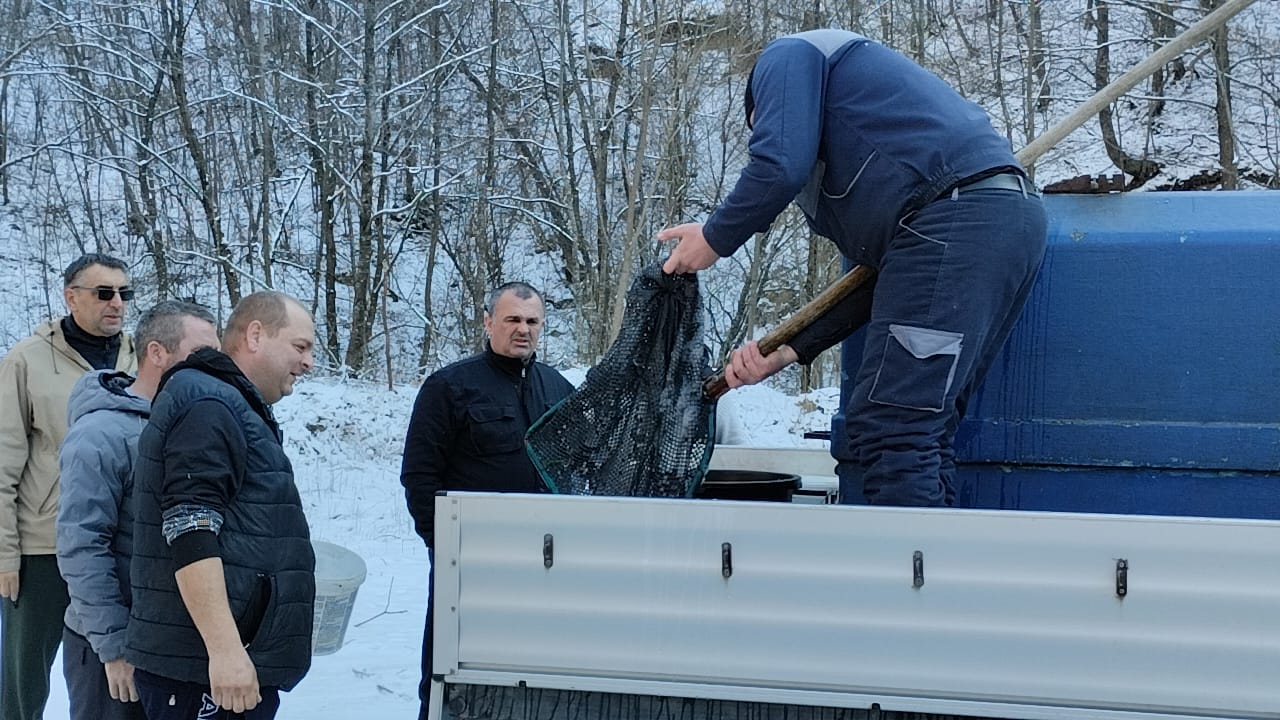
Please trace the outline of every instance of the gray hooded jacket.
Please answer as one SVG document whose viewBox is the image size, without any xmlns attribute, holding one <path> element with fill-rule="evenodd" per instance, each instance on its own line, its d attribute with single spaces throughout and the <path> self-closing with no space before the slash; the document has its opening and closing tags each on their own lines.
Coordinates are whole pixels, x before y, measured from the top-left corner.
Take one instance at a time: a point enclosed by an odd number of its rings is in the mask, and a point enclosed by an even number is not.
<svg viewBox="0 0 1280 720">
<path fill-rule="evenodd" d="M 67 628 L 86 638 L 103 663 L 123 657 L 130 602 L 130 560 L 133 544 L 133 521 L 132 506 L 133 468 L 138 438 L 150 414 L 151 401 L 126 392 L 135 379 L 123 372 L 96 371 L 84 375 L 73 388 L 68 405 L 68 431 L 60 450 L 61 499 L 57 519 L 57 556 L 59 568 L 68 585 L 70 604 L 64 617 Z"/>
</svg>

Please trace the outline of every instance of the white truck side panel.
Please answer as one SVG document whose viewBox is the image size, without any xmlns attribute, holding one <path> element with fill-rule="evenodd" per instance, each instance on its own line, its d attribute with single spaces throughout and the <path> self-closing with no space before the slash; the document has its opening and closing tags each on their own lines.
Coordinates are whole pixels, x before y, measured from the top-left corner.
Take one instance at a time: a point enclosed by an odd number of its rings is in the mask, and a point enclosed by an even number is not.
<svg viewBox="0 0 1280 720">
<path fill-rule="evenodd" d="M 451 683 L 515 684 L 655 694 L 662 687 L 703 697 L 756 700 L 763 692 L 795 703 L 865 708 L 872 697 L 887 710 L 1002 713 L 1007 717 L 1045 718 L 1066 707 L 1086 715 L 1280 718 L 1280 523 L 1265 521 L 567 496 L 454 493 L 437 497 L 435 669 Z M 1117 596 L 1118 560 L 1127 561 L 1127 595 Z M 732 575 L 722 576 L 723 543 L 731 544 Z M 923 584 L 914 588 L 913 554 L 922 556 Z M 545 535 L 551 535 L 552 564 L 544 568 Z"/>
</svg>

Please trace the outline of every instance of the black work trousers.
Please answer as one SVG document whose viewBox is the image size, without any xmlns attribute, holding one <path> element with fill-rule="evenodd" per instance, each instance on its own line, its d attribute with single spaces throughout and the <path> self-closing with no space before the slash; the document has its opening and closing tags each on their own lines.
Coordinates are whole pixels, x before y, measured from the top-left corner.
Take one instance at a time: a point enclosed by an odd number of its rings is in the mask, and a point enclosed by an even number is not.
<svg viewBox="0 0 1280 720">
<path fill-rule="evenodd" d="M 0 720 L 41 720 L 50 690 L 50 673 L 62 636 L 65 611 L 69 604 L 67 586 L 59 572 L 55 555 L 21 555 L 18 601 L 0 600 Z"/>
<path fill-rule="evenodd" d="M 428 579 L 428 596 L 422 648 L 421 667 L 422 673 L 419 688 L 420 707 L 419 720 L 428 720 L 430 701 L 431 682 L 433 670 L 433 644 L 432 621 L 434 598 L 434 551 L 428 547 L 429 568 Z"/>
<path fill-rule="evenodd" d="M 86 638 L 64 626 L 63 635 L 63 670 L 67 685 L 70 715 L 70 720 L 147 720 L 140 702 L 124 702 L 111 698 L 104 666 Z"/>
</svg>

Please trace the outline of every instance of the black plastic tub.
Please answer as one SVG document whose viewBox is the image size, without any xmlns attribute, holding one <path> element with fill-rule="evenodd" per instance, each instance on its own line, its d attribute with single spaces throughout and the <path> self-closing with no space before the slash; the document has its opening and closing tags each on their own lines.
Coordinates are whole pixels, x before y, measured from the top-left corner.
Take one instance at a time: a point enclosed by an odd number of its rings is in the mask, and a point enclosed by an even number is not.
<svg viewBox="0 0 1280 720">
<path fill-rule="evenodd" d="M 694 494 L 694 498 L 790 502 L 793 494 L 800 486 L 799 475 L 761 471 L 739 470 L 712 470 L 708 471 L 703 481 Z"/>
</svg>

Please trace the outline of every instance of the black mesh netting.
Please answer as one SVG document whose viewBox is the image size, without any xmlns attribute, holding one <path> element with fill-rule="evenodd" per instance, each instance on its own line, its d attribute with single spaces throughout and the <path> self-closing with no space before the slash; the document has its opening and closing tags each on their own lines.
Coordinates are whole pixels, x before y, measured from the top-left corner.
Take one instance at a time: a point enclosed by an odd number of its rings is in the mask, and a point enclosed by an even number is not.
<svg viewBox="0 0 1280 720">
<path fill-rule="evenodd" d="M 703 343 L 703 319 L 697 275 L 665 275 L 657 263 L 645 269 L 628 290 L 623 323 L 618 337 L 599 363 L 589 371 L 581 387 L 529 428 L 527 449 L 548 487 L 555 493 L 627 496 L 689 497 L 703 479 L 713 446 L 715 402 L 703 399 L 702 382 L 708 371 L 708 352 Z"/>
<path fill-rule="evenodd" d="M 843 708 L 747 701 L 627 694 L 592 691 L 526 687 L 509 687 L 447 684 L 443 716 L 447 720 L 951 720 L 992 720 L 977 717 L 883 710 L 877 704 L 869 708 Z"/>
</svg>

